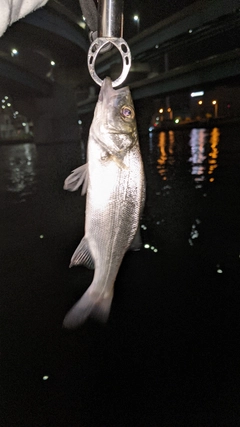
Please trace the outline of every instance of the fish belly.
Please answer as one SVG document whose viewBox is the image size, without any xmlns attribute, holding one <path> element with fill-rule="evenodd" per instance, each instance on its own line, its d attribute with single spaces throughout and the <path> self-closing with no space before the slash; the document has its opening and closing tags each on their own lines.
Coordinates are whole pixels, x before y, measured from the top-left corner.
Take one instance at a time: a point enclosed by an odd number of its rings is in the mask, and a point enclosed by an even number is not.
<svg viewBox="0 0 240 427">
<path fill-rule="evenodd" d="M 107 160 L 105 164 L 97 161 L 89 159 L 89 186 L 87 196 L 85 233 L 94 262 L 95 266 L 95 273 L 92 285 L 92 291 L 100 293 L 108 293 L 112 292 L 113 287 L 116 276 L 125 252 L 129 247 L 137 231 L 140 217 L 142 201 L 143 173 L 141 158 L 138 146 L 135 147 L 125 154 L 124 161 L 126 168 L 120 168 L 113 160 Z"/>
</svg>

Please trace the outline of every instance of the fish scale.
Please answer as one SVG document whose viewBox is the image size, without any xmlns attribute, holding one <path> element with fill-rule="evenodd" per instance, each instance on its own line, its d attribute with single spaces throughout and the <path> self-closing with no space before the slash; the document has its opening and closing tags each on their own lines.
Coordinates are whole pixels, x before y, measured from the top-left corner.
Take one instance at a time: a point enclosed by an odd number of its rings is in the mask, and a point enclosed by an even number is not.
<svg viewBox="0 0 240 427">
<path fill-rule="evenodd" d="M 64 189 L 75 191 L 85 180 L 87 189 L 85 229 L 85 235 L 72 256 L 71 266 L 83 264 L 90 268 L 94 265 L 95 271 L 93 281 L 82 297 L 67 314 L 64 320 L 64 326 L 70 328 L 80 326 L 89 316 L 105 322 L 109 314 L 114 291 L 114 283 L 124 255 L 129 248 L 138 249 L 140 244 L 139 225 L 140 216 L 143 209 L 145 197 L 145 183 L 143 167 L 139 146 L 136 127 L 135 114 L 129 87 L 113 90 L 110 78 L 105 78 L 100 93 L 89 135 L 87 159 L 87 164 L 75 170 L 65 181 Z"/>
</svg>

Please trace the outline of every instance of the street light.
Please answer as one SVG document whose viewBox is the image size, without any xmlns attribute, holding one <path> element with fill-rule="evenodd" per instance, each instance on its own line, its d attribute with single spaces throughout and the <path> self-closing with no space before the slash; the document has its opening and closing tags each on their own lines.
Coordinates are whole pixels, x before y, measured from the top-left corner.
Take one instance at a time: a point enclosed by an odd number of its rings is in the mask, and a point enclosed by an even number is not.
<svg viewBox="0 0 240 427">
<path fill-rule="evenodd" d="M 140 23 L 140 19 L 139 15 L 135 14 L 133 18 L 134 22 L 136 22 L 137 26 L 137 31 L 139 34 Z"/>
<path fill-rule="evenodd" d="M 218 104 L 217 100 L 213 100 L 212 103 L 214 106 L 214 115 L 216 119 L 218 116 Z"/>
<path fill-rule="evenodd" d="M 160 120 L 161 121 L 163 121 L 163 110 L 164 112 L 163 108 L 160 108 L 159 111 L 160 115 L 161 113 Z"/>
<path fill-rule="evenodd" d="M 15 48 L 14 47 L 11 51 L 11 56 L 13 57 L 17 55 L 18 55 L 18 50 Z"/>
</svg>

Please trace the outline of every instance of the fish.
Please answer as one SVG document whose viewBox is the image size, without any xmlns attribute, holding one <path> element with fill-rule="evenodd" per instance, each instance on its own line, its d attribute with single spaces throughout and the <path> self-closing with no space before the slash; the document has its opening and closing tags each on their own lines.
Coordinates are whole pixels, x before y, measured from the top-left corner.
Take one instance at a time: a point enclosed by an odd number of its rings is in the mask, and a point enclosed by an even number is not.
<svg viewBox="0 0 240 427">
<path fill-rule="evenodd" d="M 117 89 L 113 89 L 111 78 L 107 77 L 103 80 L 95 110 L 92 123 L 89 132 L 87 151 L 87 163 L 75 169 L 66 179 L 64 183 L 64 190 L 75 191 L 82 185 L 82 195 L 86 194 L 85 233 L 71 259 L 70 267 L 82 265 L 94 270 L 93 280 L 89 287 L 83 295 L 66 315 L 63 322 L 64 328 L 75 328 L 80 326 L 90 317 L 103 323 L 108 320 L 114 293 L 114 284 L 121 264 L 126 251 L 130 249 L 139 250 L 141 246 L 140 225 L 140 219 L 143 211 L 145 199 L 145 183 L 144 170 L 138 138 L 135 112 L 130 90 L 128 86 Z"/>
</svg>

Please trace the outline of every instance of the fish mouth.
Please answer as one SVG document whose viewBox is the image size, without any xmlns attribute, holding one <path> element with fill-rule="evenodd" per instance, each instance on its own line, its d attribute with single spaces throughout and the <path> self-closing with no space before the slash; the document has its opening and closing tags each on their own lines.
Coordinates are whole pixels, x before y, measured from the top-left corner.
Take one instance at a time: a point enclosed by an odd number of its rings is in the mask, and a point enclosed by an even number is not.
<svg viewBox="0 0 240 427">
<path fill-rule="evenodd" d="M 99 94 L 99 101 L 103 102 L 103 99 L 108 99 L 113 95 L 115 95 L 122 92 L 125 92 L 128 87 L 118 88 L 120 89 L 114 89 L 112 86 L 112 81 L 110 77 L 106 77 L 103 81 Z"/>
</svg>

